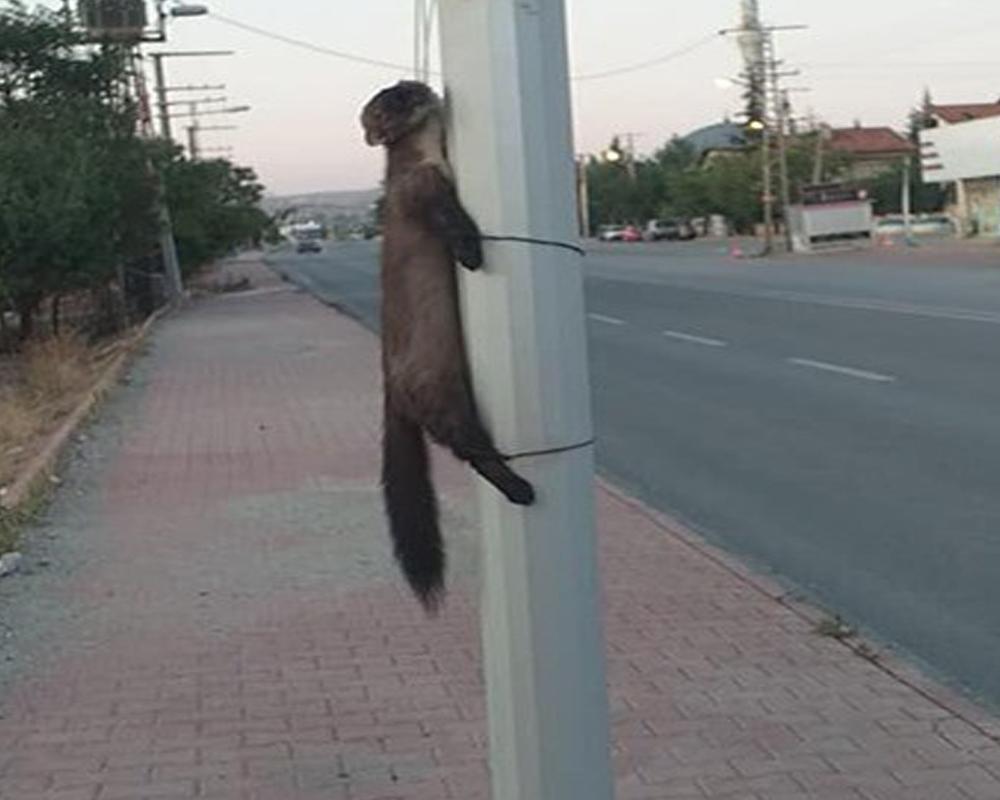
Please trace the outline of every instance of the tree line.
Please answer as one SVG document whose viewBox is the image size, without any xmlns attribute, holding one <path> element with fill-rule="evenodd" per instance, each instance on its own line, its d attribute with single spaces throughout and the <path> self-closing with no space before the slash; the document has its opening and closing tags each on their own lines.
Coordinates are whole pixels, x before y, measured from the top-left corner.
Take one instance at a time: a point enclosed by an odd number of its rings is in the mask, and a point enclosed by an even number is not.
<svg viewBox="0 0 1000 800">
<path fill-rule="evenodd" d="M 0 313 L 14 311 L 23 337 L 31 336 L 44 304 L 54 328 L 58 328 L 60 301 L 71 294 L 91 293 L 98 305 L 122 305 L 133 277 L 151 277 L 160 271 L 156 174 L 162 176 L 166 199 L 173 216 L 175 238 L 183 270 L 190 272 L 246 242 L 261 238 L 271 221 L 258 205 L 264 190 L 251 170 L 223 160 L 190 161 L 171 143 L 139 137 L 139 105 L 131 75 L 138 66 L 129 47 L 88 45 L 64 13 L 41 8 L 33 10 L 14 0 L 6 0 L 0 8 Z"/>
<path fill-rule="evenodd" d="M 640 225 L 651 219 L 708 217 L 717 214 L 724 216 L 735 233 L 751 233 L 763 217 L 762 147 L 751 136 L 747 148 L 719 152 L 713 157 L 705 158 L 687 141 L 676 136 L 647 158 L 638 158 L 631 164 L 591 157 L 586 164 L 592 234 L 602 225 L 630 223 Z M 800 187 L 813 183 L 819 158 L 821 180 L 833 180 L 849 166 L 849 158 L 841 153 L 823 151 L 817 131 L 790 136 L 787 149 L 789 183 L 794 203 Z M 873 177 L 853 182 L 856 186 L 867 190 L 874 203 L 876 214 L 899 213 L 903 168 L 901 164 Z M 945 200 L 943 191 L 935 185 L 923 183 L 919 168 L 911 173 L 913 211 L 939 211 Z M 910 135 L 915 138 L 919 128 L 913 127 Z M 777 172 L 773 192 L 778 193 Z"/>
</svg>

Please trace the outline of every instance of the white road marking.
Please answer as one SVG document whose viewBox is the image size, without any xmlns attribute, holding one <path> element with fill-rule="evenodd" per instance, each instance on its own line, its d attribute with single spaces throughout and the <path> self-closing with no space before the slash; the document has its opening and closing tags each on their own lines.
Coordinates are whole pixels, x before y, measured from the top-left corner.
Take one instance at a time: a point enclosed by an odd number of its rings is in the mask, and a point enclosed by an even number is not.
<svg viewBox="0 0 1000 800">
<path fill-rule="evenodd" d="M 788 362 L 796 365 L 834 373 L 876 382 L 894 382 L 898 379 L 893 376 L 815 360 L 799 358 L 788 358 Z"/>
<path fill-rule="evenodd" d="M 937 319 L 993 324 L 1000 324 L 1000 313 L 965 308 L 928 306 L 910 303 L 832 296 L 826 296 L 809 293 L 766 291 L 747 292 L 747 296 L 752 296 L 791 302 L 869 311 L 875 311 Z"/>
<path fill-rule="evenodd" d="M 611 317 L 593 313 L 587 314 L 590 319 L 612 325 L 620 326 L 626 324 L 625 321 L 617 318 Z"/>
<path fill-rule="evenodd" d="M 715 347 L 727 347 L 728 343 L 724 341 L 690 334 L 677 331 L 667 330 L 662 332 L 664 336 L 681 341 Z"/>
</svg>

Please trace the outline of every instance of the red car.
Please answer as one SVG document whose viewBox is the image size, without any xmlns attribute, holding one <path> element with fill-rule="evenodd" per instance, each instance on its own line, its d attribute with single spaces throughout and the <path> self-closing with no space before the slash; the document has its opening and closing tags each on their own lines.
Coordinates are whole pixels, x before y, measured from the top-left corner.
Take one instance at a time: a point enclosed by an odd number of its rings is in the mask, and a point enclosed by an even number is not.
<svg viewBox="0 0 1000 800">
<path fill-rule="evenodd" d="M 626 242 L 640 242 L 644 240 L 639 229 L 632 225 L 627 225 L 622 232 L 621 241 Z"/>
</svg>

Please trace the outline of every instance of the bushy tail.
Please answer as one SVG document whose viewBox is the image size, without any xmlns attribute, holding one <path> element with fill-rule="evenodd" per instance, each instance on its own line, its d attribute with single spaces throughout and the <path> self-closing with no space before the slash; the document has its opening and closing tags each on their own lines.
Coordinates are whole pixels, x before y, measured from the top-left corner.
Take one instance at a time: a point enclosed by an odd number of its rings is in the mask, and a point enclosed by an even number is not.
<svg viewBox="0 0 1000 800">
<path fill-rule="evenodd" d="M 431 478 L 427 446 L 420 427 L 387 407 L 384 426 L 382 482 L 386 509 L 396 557 L 406 578 L 418 599 L 429 613 L 435 612 L 443 599 L 445 562 L 444 544 L 438 524 L 438 509 Z"/>
</svg>

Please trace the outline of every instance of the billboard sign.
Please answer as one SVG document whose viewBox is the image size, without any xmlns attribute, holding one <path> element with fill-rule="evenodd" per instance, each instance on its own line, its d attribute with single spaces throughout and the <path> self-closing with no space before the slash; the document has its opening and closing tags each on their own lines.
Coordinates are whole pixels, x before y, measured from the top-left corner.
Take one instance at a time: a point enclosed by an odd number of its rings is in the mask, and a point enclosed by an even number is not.
<svg viewBox="0 0 1000 800">
<path fill-rule="evenodd" d="M 920 134 L 921 154 L 924 181 L 940 183 L 985 177 L 1000 176 L 1000 116 L 923 130 Z"/>
</svg>

